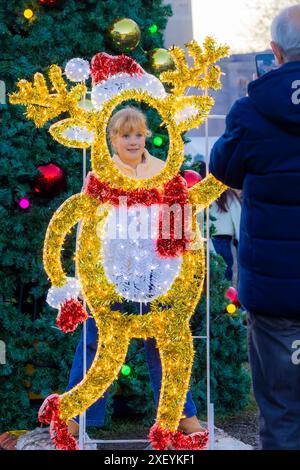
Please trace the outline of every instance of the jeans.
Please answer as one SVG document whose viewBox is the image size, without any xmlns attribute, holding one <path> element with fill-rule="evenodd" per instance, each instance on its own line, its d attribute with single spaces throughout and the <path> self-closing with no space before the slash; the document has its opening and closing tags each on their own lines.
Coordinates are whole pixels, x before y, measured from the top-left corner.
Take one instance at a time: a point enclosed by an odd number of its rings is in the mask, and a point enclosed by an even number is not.
<svg viewBox="0 0 300 470">
<path fill-rule="evenodd" d="M 233 268 L 233 257 L 231 247 L 232 237 L 228 236 L 228 238 L 222 237 L 222 238 L 216 235 L 212 237 L 212 239 L 213 245 L 215 250 L 218 255 L 222 256 L 227 265 L 225 273 L 225 278 L 230 281 L 232 281 L 233 273 L 232 266 Z"/>
<path fill-rule="evenodd" d="M 300 450 L 300 320 L 280 317 L 265 317 L 248 312 L 248 329 L 249 357 L 252 375 L 254 393 L 260 412 L 259 422 L 260 426 L 260 447 L 264 450 Z"/>
<path fill-rule="evenodd" d="M 162 375 L 162 370 L 159 352 L 156 346 L 155 338 L 151 338 L 144 341 L 144 345 L 149 372 L 151 384 L 154 396 L 156 407 L 158 407 Z M 76 350 L 70 374 L 69 381 L 66 391 L 70 390 L 82 380 L 83 376 L 83 333 L 82 331 L 80 340 Z M 86 420 L 87 426 L 103 426 L 105 417 L 105 410 L 108 394 L 107 390 L 101 399 L 100 397 L 86 412 Z M 87 345 L 86 346 L 87 370 L 91 366 L 97 349 L 97 342 L 98 338 L 97 329 L 93 318 L 89 317 L 87 321 L 86 330 Z M 197 410 L 191 395 L 190 391 L 188 391 L 183 413 L 185 417 L 191 417 L 197 415 Z M 122 309 L 119 303 L 112 306 L 112 310 Z M 149 307 L 144 305 L 144 309 L 143 314 L 149 312 Z M 78 422 L 79 418 L 73 418 Z"/>
</svg>

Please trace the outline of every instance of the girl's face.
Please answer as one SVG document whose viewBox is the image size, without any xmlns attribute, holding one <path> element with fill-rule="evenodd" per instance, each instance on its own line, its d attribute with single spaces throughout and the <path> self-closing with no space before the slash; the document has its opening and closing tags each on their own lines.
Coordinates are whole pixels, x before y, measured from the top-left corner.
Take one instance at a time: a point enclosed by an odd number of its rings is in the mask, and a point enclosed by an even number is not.
<svg viewBox="0 0 300 470">
<path fill-rule="evenodd" d="M 142 156 L 145 148 L 146 136 L 140 129 L 135 129 L 128 131 L 125 129 L 118 134 L 111 139 L 114 150 L 118 155 L 121 160 L 125 163 L 131 166 L 137 166 L 142 160 Z"/>
</svg>

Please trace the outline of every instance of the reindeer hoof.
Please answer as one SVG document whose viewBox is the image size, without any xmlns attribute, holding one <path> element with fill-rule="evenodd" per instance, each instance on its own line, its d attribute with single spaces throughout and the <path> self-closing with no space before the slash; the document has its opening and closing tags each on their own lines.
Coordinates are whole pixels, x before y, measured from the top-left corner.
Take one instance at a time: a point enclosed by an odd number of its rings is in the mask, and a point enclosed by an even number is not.
<svg viewBox="0 0 300 470">
<path fill-rule="evenodd" d="M 87 320 L 88 315 L 82 304 L 78 300 L 70 299 L 65 302 L 61 307 L 58 315 L 56 321 L 56 325 L 59 329 L 65 333 L 67 333 L 75 331 L 78 325 L 83 322 Z"/>
<path fill-rule="evenodd" d="M 209 433 L 206 431 L 197 432 L 187 435 L 179 431 L 174 432 L 164 429 L 157 424 L 155 424 L 151 429 L 149 435 L 149 440 L 151 441 L 152 447 L 156 450 L 163 450 L 167 449 L 180 450 L 203 450 L 207 446 Z"/>
<path fill-rule="evenodd" d="M 60 396 L 57 394 L 53 394 L 46 398 L 41 407 L 38 414 L 38 418 L 41 423 L 46 424 L 50 424 L 50 435 L 53 443 L 57 449 L 62 450 L 80 450 L 74 437 L 69 433 L 67 425 L 59 416 L 59 412 Z"/>
</svg>

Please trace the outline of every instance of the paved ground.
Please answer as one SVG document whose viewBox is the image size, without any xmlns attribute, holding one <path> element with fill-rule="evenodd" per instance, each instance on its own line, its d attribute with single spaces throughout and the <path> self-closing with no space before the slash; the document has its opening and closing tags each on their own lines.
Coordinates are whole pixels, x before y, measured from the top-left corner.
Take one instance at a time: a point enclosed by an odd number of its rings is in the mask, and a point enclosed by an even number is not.
<svg viewBox="0 0 300 470">
<path fill-rule="evenodd" d="M 9 433 L 4 433 L 0 438 L 0 444 L 2 441 L 2 450 L 55 450 L 50 439 L 48 428 L 36 428 L 35 430 L 25 433 L 20 436 L 12 435 L 9 436 Z M 216 427 L 215 434 L 215 441 L 214 450 L 252 450 L 252 446 L 246 444 L 234 438 Z M 146 443 L 130 443 L 92 444 L 88 444 L 88 441 L 85 446 L 85 450 L 130 450 L 145 449 L 147 445 Z M 139 436 L 142 439 L 146 436 Z M 130 435 L 125 438 L 129 439 Z"/>
</svg>

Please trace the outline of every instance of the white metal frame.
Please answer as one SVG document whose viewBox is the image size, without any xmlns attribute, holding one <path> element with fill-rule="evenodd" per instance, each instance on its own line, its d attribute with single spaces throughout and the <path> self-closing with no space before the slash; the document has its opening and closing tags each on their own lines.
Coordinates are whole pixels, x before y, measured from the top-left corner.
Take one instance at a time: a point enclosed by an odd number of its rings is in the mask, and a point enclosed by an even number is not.
<svg viewBox="0 0 300 470">
<path fill-rule="evenodd" d="M 206 243 L 206 264 L 207 268 L 206 285 L 206 336 L 193 336 L 194 339 L 206 340 L 206 362 L 207 380 L 206 384 L 207 406 L 207 420 L 209 435 L 209 450 L 213 450 L 215 441 L 214 436 L 214 405 L 211 401 L 211 389 L 210 385 L 211 373 L 210 350 L 210 260 L 209 237 L 209 223 L 206 223 L 206 231 L 204 240 Z M 79 446 L 82 451 L 84 449 L 86 444 L 136 443 L 149 443 L 149 441 L 145 439 L 113 440 L 88 439 L 86 432 L 86 411 L 79 416 Z M 206 168 L 208 168 L 209 160 L 209 120 L 221 119 L 225 120 L 226 115 L 210 115 L 205 122 L 205 158 Z M 86 374 L 87 367 L 86 362 L 86 323 L 83 324 L 83 378 Z M 86 174 L 87 154 L 86 149 L 83 149 L 83 183 L 85 180 Z M 209 221 L 209 207 L 206 210 L 206 221 Z M 77 235 L 80 228 L 80 223 L 77 230 Z M 84 302 L 84 306 L 86 309 L 86 305 Z"/>
</svg>

